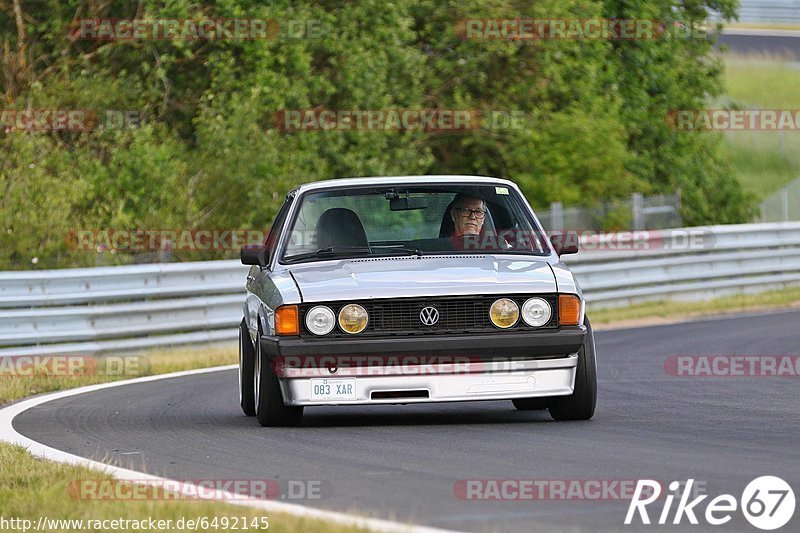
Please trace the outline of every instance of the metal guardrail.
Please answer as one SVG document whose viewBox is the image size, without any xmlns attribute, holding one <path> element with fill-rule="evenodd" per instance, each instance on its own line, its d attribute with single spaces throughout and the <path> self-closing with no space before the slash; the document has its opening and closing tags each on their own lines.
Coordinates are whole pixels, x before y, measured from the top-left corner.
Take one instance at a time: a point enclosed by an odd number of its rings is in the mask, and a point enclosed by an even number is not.
<svg viewBox="0 0 800 533">
<path fill-rule="evenodd" d="M 160 346 L 188 345 L 235 340 L 242 309 L 247 268 L 236 261 L 216 261 L 25 272 L 0 272 L 0 355 L 84 354 L 140 350 Z M 608 235 L 582 235 L 582 253 L 564 258 L 574 272 L 591 306 L 604 307 L 653 300 L 676 299 L 701 299 L 725 294 L 760 291 L 800 284 L 800 222 L 701 227 Z"/>
<path fill-rule="evenodd" d="M 739 17 L 740 22 L 751 23 L 773 23 L 796 24 L 800 23 L 800 0 L 740 0 Z"/>
<path fill-rule="evenodd" d="M 237 261 L 199 262 L 20 272 L 0 272 L 0 355 L 79 354 L 137 350 L 161 346 L 204 343 L 236 339 L 236 325 L 241 317 L 244 294 L 244 281 L 248 268 Z"/>
<path fill-rule="evenodd" d="M 0 308 L 27 306 L 49 306 L 71 304 L 86 304 L 94 302 L 136 301 L 152 298 L 177 297 L 192 295 L 230 294 L 243 287 L 242 279 L 247 268 L 235 261 L 214 261 L 166 264 L 154 264 L 75 269 L 9 272 L 0 272 Z"/>
<path fill-rule="evenodd" d="M 583 288 L 588 303 L 598 307 L 608 307 L 645 301 L 674 299 L 691 300 L 704 299 L 729 294 L 770 290 L 800 283 L 800 222 L 703 227 L 642 233 L 642 246 L 647 249 L 588 251 L 564 258 Z M 591 240 L 582 239 L 584 248 L 592 245 Z"/>
<path fill-rule="evenodd" d="M 800 0 L 740 0 L 740 5 L 738 11 L 738 21 L 742 23 L 760 24 L 759 23 L 794 25 L 800 23 Z M 711 20 L 721 20 L 721 15 L 717 12 L 711 11 Z"/>
</svg>

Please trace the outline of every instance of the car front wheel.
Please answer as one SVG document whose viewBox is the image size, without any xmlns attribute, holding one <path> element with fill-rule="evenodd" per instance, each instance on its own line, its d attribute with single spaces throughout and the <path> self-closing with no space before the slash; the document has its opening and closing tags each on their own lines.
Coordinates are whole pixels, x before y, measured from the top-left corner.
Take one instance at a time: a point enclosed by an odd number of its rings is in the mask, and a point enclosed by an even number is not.
<svg viewBox="0 0 800 533">
<path fill-rule="evenodd" d="M 303 407 L 288 406 L 284 404 L 280 389 L 279 381 L 272 365 L 261 349 L 261 332 L 259 327 L 259 337 L 256 343 L 254 377 L 255 405 L 256 417 L 261 425 L 266 427 L 283 426 L 298 426 L 302 418 Z"/>
<path fill-rule="evenodd" d="M 593 332 L 587 316 L 584 321 L 587 331 L 583 345 L 579 351 L 573 395 L 555 397 L 551 398 L 549 409 L 550 415 L 556 420 L 586 420 L 591 419 L 594 413 L 596 402 L 597 383 L 595 346 Z"/>
<path fill-rule="evenodd" d="M 250 416 L 255 415 L 255 406 L 253 380 L 254 380 L 254 350 L 244 318 L 239 327 L 239 396 L 241 408 L 245 415 Z"/>
</svg>

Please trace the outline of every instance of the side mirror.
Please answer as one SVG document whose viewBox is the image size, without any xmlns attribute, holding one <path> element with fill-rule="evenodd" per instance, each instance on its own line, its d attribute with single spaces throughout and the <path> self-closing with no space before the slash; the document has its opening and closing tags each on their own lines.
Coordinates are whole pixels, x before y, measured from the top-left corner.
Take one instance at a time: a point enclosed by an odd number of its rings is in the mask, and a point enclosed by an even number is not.
<svg viewBox="0 0 800 533">
<path fill-rule="evenodd" d="M 557 255 L 574 254 L 578 253 L 579 249 L 579 243 L 580 239 L 578 233 L 574 231 L 568 231 L 565 233 L 557 233 L 550 236 L 550 241 Z"/>
<path fill-rule="evenodd" d="M 250 244 L 242 247 L 240 251 L 240 256 L 242 264 L 247 265 L 257 265 L 262 267 L 266 266 L 269 260 L 269 253 L 265 245 L 261 244 Z"/>
</svg>

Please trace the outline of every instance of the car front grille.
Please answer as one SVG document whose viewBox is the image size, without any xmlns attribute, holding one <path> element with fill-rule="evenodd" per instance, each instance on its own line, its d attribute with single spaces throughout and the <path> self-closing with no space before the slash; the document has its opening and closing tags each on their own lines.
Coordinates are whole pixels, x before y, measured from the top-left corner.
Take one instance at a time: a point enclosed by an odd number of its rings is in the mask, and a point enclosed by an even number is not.
<svg viewBox="0 0 800 533">
<path fill-rule="evenodd" d="M 328 305 L 338 317 L 339 310 L 346 304 L 356 303 L 364 307 L 369 315 L 369 322 L 366 329 L 356 336 L 373 335 L 377 336 L 396 335 L 425 335 L 538 330 L 558 327 L 557 294 L 529 294 L 525 295 L 502 295 L 406 298 L 344 301 L 300 304 L 301 336 L 320 338 L 307 331 L 305 327 L 305 314 L 316 305 Z M 504 330 L 494 326 L 489 319 L 489 308 L 494 301 L 504 297 L 515 300 L 521 311 L 523 303 L 530 297 L 539 297 L 545 299 L 552 306 L 552 316 L 548 323 L 538 328 L 531 327 L 524 323 L 521 318 L 515 326 Z M 427 306 L 435 307 L 439 314 L 438 322 L 433 326 L 424 325 L 420 318 L 420 312 Z M 326 337 L 355 337 L 341 331 L 338 326 Z"/>
</svg>

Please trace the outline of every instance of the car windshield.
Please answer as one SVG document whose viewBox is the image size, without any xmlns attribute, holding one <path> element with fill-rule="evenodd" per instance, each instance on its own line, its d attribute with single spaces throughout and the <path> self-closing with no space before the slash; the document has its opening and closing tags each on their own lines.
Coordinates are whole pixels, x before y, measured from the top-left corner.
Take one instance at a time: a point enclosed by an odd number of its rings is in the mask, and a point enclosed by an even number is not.
<svg viewBox="0 0 800 533">
<path fill-rule="evenodd" d="M 434 253 L 483 253 L 548 254 L 549 250 L 521 197 L 513 188 L 491 185 L 456 185 L 428 186 L 411 185 L 407 186 L 365 187 L 314 191 L 303 194 L 290 226 L 289 236 L 281 261 L 287 263 L 321 260 L 332 258 L 401 255 L 422 255 Z"/>
</svg>

